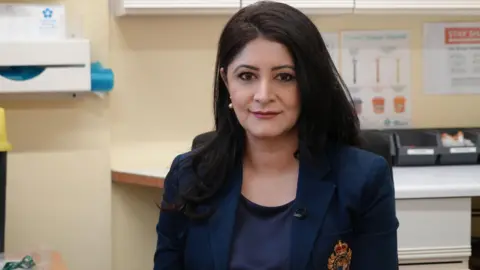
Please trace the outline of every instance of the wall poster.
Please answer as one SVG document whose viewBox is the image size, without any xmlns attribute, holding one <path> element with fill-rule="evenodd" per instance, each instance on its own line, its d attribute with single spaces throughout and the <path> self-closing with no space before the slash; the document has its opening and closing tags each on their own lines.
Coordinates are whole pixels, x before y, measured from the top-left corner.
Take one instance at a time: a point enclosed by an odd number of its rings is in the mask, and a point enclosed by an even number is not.
<svg viewBox="0 0 480 270">
<path fill-rule="evenodd" d="M 341 74 L 346 83 L 353 98 L 356 109 L 359 116 L 362 129 L 390 129 L 405 128 L 411 126 L 411 67 L 410 36 L 407 31 L 392 30 L 394 31 L 346 31 L 341 33 Z"/>
<path fill-rule="evenodd" d="M 424 25 L 423 70 L 424 92 L 431 94 L 480 94 L 480 23 L 428 23 Z"/>
<path fill-rule="evenodd" d="M 339 63 L 340 45 L 340 37 L 339 33 L 333 32 L 327 32 L 325 33 L 321 33 L 322 38 L 323 38 L 331 57 L 337 69 L 339 68 L 338 61 Z"/>
</svg>

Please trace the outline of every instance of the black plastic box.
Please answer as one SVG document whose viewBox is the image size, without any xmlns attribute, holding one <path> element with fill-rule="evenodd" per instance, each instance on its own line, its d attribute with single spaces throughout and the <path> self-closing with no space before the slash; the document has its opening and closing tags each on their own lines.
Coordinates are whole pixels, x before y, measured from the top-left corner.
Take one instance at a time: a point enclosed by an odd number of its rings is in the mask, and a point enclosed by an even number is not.
<svg viewBox="0 0 480 270">
<path fill-rule="evenodd" d="M 466 131 L 468 131 L 476 135 L 477 137 L 477 160 L 476 164 L 480 164 L 480 128 L 470 128 Z"/>
<path fill-rule="evenodd" d="M 438 129 L 437 137 L 439 148 L 438 147 L 439 159 L 439 165 L 460 165 L 477 164 L 479 156 L 480 144 L 480 133 L 476 132 L 472 129 L 452 128 L 446 129 Z M 462 145 L 445 145 L 443 137 L 448 136 L 454 137 L 460 133 L 463 133 L 464 140 L 468 140 L 473 144 L 469 145 L 464 144 Z"/>
<path fill-rule="evenodd" d="M 394 160 L 396 166 L 425 166 L 434 165 L 437 163 L 438 151 L 438 137 L 437 132 L 424 129 L 403 129 L 401 130 L 396 130 L 392 132 L 392 137 L 391 142 L 396 150 Z"/>
<path fill-rule="evenodd" d="M 363 145 L 362 149 L 372 152 L 385 158 L 391 168 L 393 165 L 393 158 L 395 155 L 395 149 L 391 143 L 390 140 L 391 133 L 387 131 L 383 130 L 374 130 L 371 129 L 367 130 L 362 130 L 360 134 L 362 141 Z"/>
</svg>

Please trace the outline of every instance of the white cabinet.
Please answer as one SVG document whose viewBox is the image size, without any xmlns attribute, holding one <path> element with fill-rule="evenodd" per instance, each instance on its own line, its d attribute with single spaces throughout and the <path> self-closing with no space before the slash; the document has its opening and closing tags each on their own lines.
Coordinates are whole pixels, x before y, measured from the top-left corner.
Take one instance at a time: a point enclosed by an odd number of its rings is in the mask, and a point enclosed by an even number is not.
<svg viewBox="0 0 480 270">
<path fill-rule="evenodd" d="M 366 14 L 431 14 L 454 15 L 480 15 L 480 0 L 275 0 L 287 4 L 297 8 L 303 12 L 310 15 L 321 14 L 343 14 L 347 13 Z M 154 15 L 203 14 L 207 15 L 218 14 L 224 14 L 231 15 L 241 8 L 259 1 L 257 0 L 110 0 L 113 13 L 118 16 L 133 15 Z"/>
<path fill-rule="evenodd" d="M 471 202 L 470 198 L 424 198 L 422 199 L 396 199 L 397 216 L 399 220 L 400 226 L 398 230 L 398 241 L 400 270 L 468 270 L 468 260 L 471 253 L 470 241 L 471 221 Z"/>
<path fill-rule="evenodd" d="M 299 9 L 303 12 L 307 14 L 331 14 L 352 13 L 354 6 L 354 0 L 277 0 L 278 2 L 282 2 L 292 6 Z M 258 2 L 257 0 L 241 0 L 243 7 L 253 3 Z"/>
<path fill-rule="evenodd" d="M 444 264 L 433 264 L 421 265 L 423 264 L 415 265 L 400 265 L 399 270 L 469 270 L 468 265 L 464 263 L 448 263 Z"/>
<path fill-rule="evenodd" d="M 431 14 L 454 15 L 475 15 L 480 14 L 480 0 L 355 0 L 355 8 L 354 13 L 365 14 Z"/>
<path fill-rule="evenodd" d="M 480 166 L 435 166 L 431 167 L 393 167 L 396 198 L 396 212 L 400 225 L 398 231 L 398 251 L 400 270 L 467 270 L 469 258 L 471 254 L 471 198 L 480 196 Z"/>
<path fill-rule="evenodd" d="M 167 15 L 171 14 L 175 15 L 182 14 L 232 14 L 240 9 L 240 0 L 111 0 L 113 11 L 117 16 L 134 15 Z"/>
</svg>

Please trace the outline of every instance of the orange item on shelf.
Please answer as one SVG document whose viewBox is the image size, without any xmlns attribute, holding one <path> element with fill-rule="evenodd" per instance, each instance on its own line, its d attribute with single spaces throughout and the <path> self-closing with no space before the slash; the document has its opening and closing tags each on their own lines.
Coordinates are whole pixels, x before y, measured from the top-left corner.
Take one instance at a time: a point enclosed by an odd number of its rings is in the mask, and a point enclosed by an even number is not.
<svg viewBox="0 0 480 270">
<path fill-rule="evenodd" d="M 385 109 L 385 99 L 382 97 L 373 97 L 372 100 L 373 110 L 375 114 L 380 114 L 384 113 Z"/>
<path fill-rule="evenodd" d="M 394 99 L 394 109 L 395 113 L 401 113 L 405 112 L 405 110 L 406 98 L 403 96 L 396 96 Z"/>
</svg>

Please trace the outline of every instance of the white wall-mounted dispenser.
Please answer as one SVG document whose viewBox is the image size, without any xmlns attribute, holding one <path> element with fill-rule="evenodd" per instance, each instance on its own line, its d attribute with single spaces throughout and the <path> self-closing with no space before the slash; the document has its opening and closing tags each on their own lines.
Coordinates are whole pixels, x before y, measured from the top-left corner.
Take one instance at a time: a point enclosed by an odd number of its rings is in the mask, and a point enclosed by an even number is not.
<svg viewBox="0 0 480 270">
<path fill-rule="evenodd" d="M 61 92 L 66 93 L 70 92 L 75 93 L 91 91 L 91 71 L 90 44 L 89 40 L 83 39 L 66 39 L 34 40 L 0 40 L 0 94 L 5 93 L 20 93 Z"/>
</svg>

